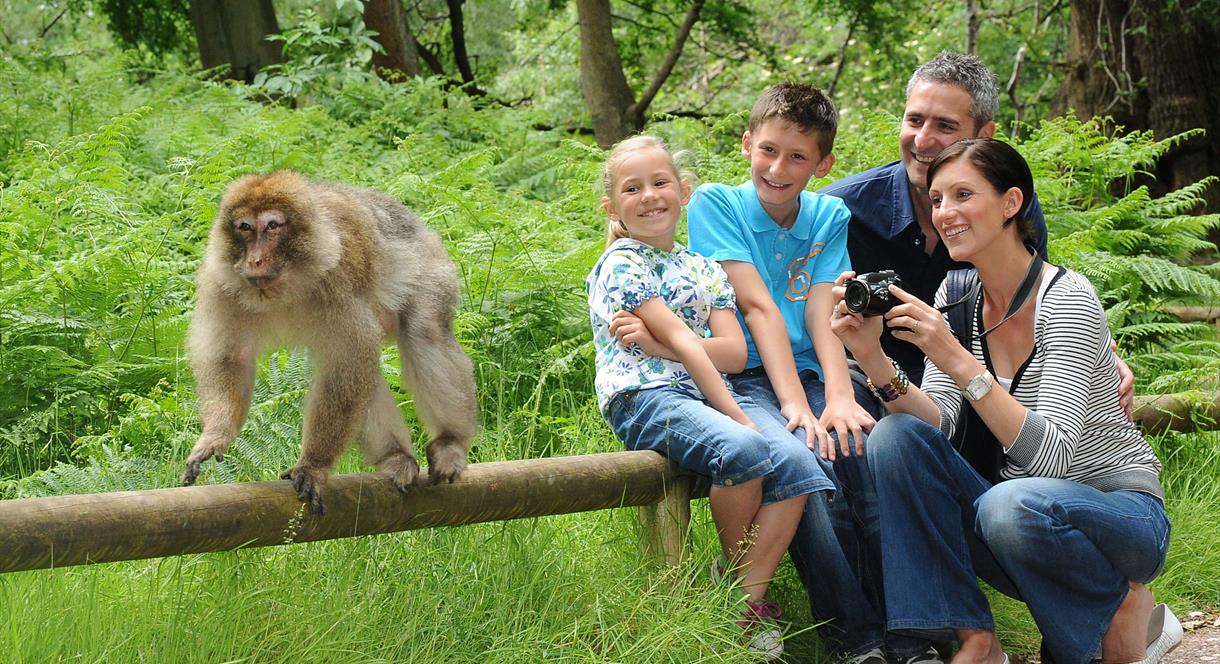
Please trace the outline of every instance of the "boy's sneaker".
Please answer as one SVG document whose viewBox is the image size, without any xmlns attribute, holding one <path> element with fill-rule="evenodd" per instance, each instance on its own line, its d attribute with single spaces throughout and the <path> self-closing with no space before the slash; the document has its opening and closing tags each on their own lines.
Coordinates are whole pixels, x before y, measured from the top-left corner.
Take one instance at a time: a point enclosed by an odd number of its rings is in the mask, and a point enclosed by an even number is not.
<svg viewBox="0 0 1220 664">
<path fill-rule="evenodd" d="M 903 660 L 901 660 L 901 664 L 945 664 L 943 659 L 935 647 L 929 647 L 927 651 L 910 657 Z"/>
<path fill-rule="evenodd" d="M 746 608 L 742 613 L 742 618 L 736 622 L 744 630 L 746 637 L 750 639 L 748 647 L 751 651 L 760 654 L 765 661 L 776 661 L 783 653 L 782 633 L 774 620 L 782 615 L 782 610 L 776 602 L 766 600 L 758 602 L 746 599 Z"/>
<path fill-rule="evenodd" d="M 881 648 L 872 648 L 874 649 L 860 655 L 849 656 L 844 660 L 846 664 L 889 664 Z"/>
</svg>

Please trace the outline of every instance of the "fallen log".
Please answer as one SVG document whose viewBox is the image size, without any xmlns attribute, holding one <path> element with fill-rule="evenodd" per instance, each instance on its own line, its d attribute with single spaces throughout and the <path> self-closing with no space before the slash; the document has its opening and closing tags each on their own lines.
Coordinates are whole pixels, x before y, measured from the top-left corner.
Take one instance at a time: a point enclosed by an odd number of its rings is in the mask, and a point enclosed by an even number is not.
<svg viewBox="0 0 1220 664">
<path fill-rule="evenodd" d="M 1220 325 L 1220 307 L 1188 306 L 1169 306 L 1164 309 L 1184 322 L 1199 322 L 1212 323 Z"/>
<path fill-rule="evenodd" d="M 1210 403 L 1205 400 L 1201 405 L 1184 395 L 1177 394 L 1136 396 L 1133 412 L 1133 418 L 1144 431 L 1151 434 L 1159 434 L 1167 431 L 1188 432 L 1198 428 L 1194 418 L 1201 417 L 1210 421 L 1209 429 L 1216 429 L 1216 423 L 1220 421 L 1220 393 L 1209 395 Z"/>
</svg>

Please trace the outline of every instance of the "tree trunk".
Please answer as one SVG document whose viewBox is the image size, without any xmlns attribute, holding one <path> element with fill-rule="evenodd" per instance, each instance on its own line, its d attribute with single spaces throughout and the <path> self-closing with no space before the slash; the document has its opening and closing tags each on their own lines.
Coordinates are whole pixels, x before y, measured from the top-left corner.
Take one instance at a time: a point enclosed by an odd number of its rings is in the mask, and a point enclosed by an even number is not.
<svg viewBox="0 0 1220 664">
<path fill-rule="evenodd" d="M 1136 109 L 1140 105 L 1134 82 L 1139 80 L 1138 62 L 1127 56 L 1131 48 L 1129 29 L 1124 20 L 1128 13 L 1127 0 L 1072 0 L 1068 57 L 1069 71 L 1062 84 L 1059 105 L 1075 111 L 1078 117 L 1085 119 L 1098 115 L 1110 115 L 1120 124 L 1126 126 L 1138 125 L 1141 118 L 1136 118 Z"/>
<path fill-rule="evenodd" d="M 1199 0 L 1184 0 L 1168 8 L 1158 3 L 1155 7 L 1132 0 L 1071 0 L 1071 20 L 1069 50 L 1069 71 L 1057 101 L 1058 112 L 1071 108 L 1082 119 L 1108 114 L 1128 130 L 1152 129 L 1157 138 L 1165 138 L 1192 128 L 1205 128 L 1206 135 L 1188 141 L 1166 155 L 1159 163 L 1157 176 L 1162 189 L 1174 189 L 1197 181 L 1210 174 L 1220 176 L 1220 91 L 1213 83 L 1220 74 L 1220 52 L 1214 47 L 1220 40 L 1220 21 L 1199 14 Z M 1209 211 L 1220 212 L 1220 187 L 1212 187 L 1207 193 Z M 1212 241 L 1220 241 L 1220 233 L 1213 231 Z"/>
<path fill-rule="evenodd" d="M 1210 174 L 1220 176 L 1220 95 L 1213 84 L 1220 73 L 1220 53 L 1216 47 L 1220 34 L 1215 25 L 1187 16 L 1184 9 L 1197 3 L 1179 2 L 1174 9 L 1155 9 L 1142 2 L 1136 12 L 1147 31 L 1135 39 L 1134 53 L 1141 66 L 1147 88 L 1147 126 L 1155 131 L 1158 139 L 1200 127 L 1206 130 L 1206 135 L 1191 139 L 1166 156 L 1159 164 L 1158 177 L 1172 189 L 1177 189 L 1198 181 Z M 1220 187 L 1212 186 L 1207 195 L 1209 211 L 1220 212 Z M 1213 240 L 1220 240 L 1220 235 L 1213 233 Z"/>
<path fill-rule="evenodd" d="M 406 14 L 400 0 L 367 0 L 364 7 L 363 18 L 366 27 L 378 33 L 377 40 L 386 52 L 373 54 L 372 63 L 375 70 L 382 78 L 392 79 L 397 76 L 392 72 L 398 72 L 407 77 L 419 76 L 418 54 L 415 40 L 409 30 Z"/>
<path fill-rule="evenodd" d="M 252 82 L 256 72 L 263 67 L 283 61 L 279 43 L 266 40 L 266 36 L 280 32 L 271 0 L 190 0 L 190 20 L 196 36 L 202 66 L 206 69 L 228 64 L 230 68 L 229 78 Z"/>
<path fill-rule="evenodd" d="M 976 0 L 966 0 L 965 7 L 967 30 L 965 44 L 965 53 L 972 55 L 977 55 L 979 26 L 980 22 L 978 12 L 979 8 Z"/>
<path fill-rule="evenodd" d="M 612 31 L 609 0 L 577 0 L 581 42 L 580 65 L 582 95 L 592 117 L 594 133 L 599 145 L 606 149 L 639 128 L 632 123 L 629 111 L 636 101 L 627 82 Z"/>
</svg>

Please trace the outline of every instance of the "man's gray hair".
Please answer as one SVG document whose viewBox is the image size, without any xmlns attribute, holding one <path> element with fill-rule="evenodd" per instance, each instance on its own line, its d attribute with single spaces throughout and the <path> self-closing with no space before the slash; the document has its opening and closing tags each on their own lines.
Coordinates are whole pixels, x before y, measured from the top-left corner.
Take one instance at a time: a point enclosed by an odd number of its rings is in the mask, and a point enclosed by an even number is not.
<svg viewBox="0 0 1220 664">
<path fill-rule="evenodd" d="M 976 56 L 948 51 L 943 51 L 934 58 L 921 66 L 912 75 L 905 90 L 908 98 L 914 86 L 920 82 L 946 83 L 961 87 L 970 94 L 971 100 L 970 114 L 975 123 L 975 130 L 994 119 L 998 108 L 998 93 L 995 77 L 992 71 Z"/>
</svg>

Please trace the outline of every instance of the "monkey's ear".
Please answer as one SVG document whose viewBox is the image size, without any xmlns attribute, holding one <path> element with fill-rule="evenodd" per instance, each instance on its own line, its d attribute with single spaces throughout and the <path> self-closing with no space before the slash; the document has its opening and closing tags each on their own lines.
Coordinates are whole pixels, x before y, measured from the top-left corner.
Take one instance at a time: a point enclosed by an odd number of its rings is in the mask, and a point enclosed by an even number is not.
<svg viewBox="0 0 1220 664">
<path fill-rule="evenodd" d="M 610 219 L 617 220 L 618 216 L 613 204 L 613 202 L 609 196 L 604 196 L 601 203 L 603 208 Z"/>
</svg>

